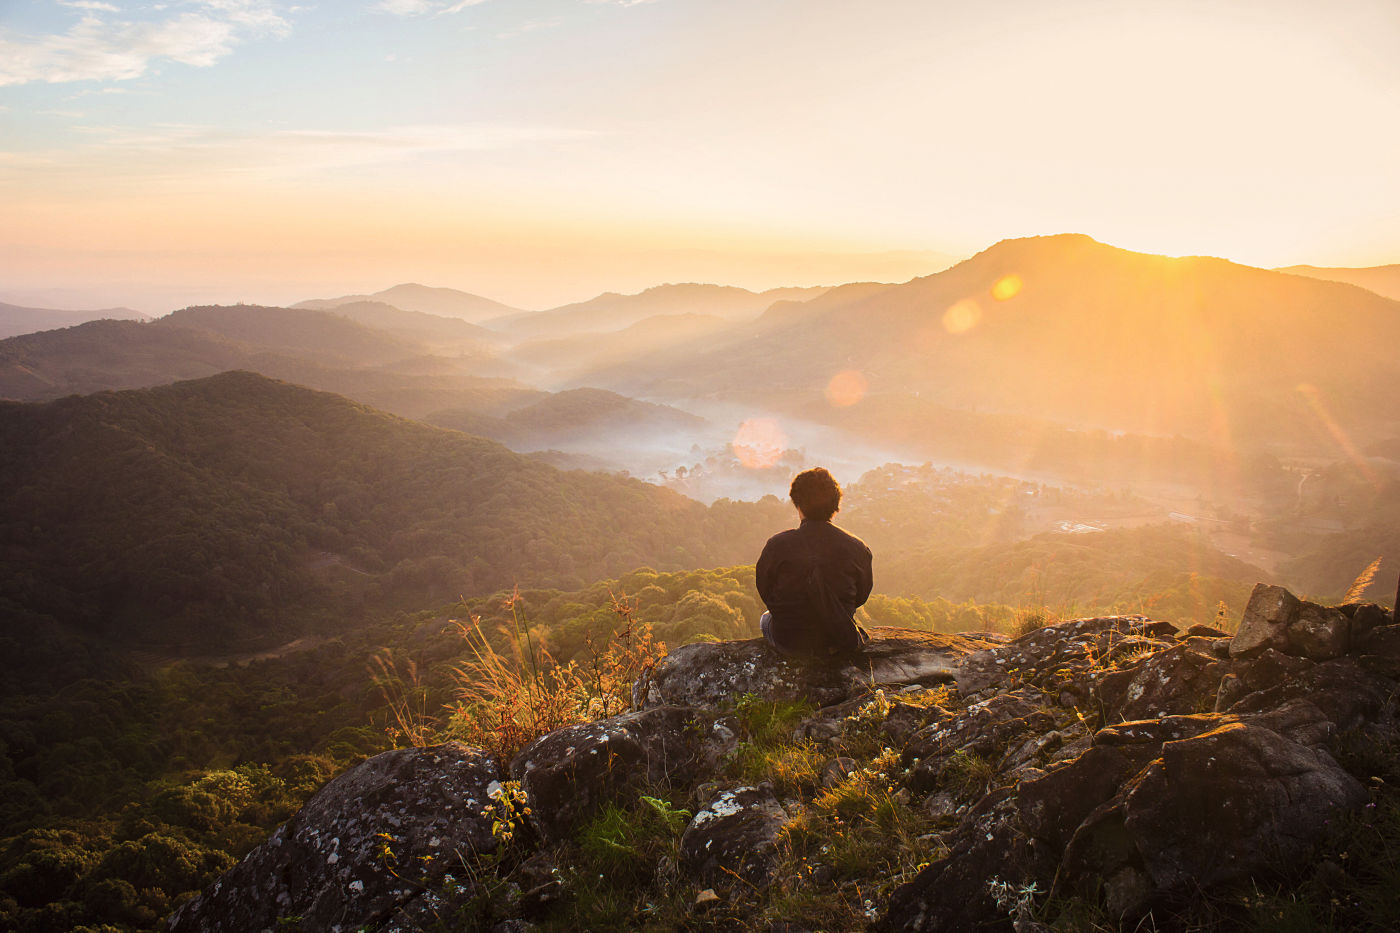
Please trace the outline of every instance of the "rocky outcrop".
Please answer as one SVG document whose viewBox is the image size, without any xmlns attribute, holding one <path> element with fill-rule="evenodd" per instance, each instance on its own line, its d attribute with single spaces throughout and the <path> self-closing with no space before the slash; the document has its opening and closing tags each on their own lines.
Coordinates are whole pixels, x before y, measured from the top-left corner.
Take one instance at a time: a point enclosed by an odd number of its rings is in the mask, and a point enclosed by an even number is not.
<svg viewBox="0 0 1400 933">
<path fill-rule="evenodd" d="M 1349 650 L 1352 639 L 1353 618 L 1339 608 L 1327 607 L 1300 600 L 1281 587 L 1258 584 L 1252 593 L 1237 633 L 1230 644 L 1231 657 L 1252 657 L 1268 649 L 1318 660 L 1340 657 Z"/>
<path fill-rule="evenodd" d="M 521 784 L 531 802 L 534 823 L 548 842 L 565 838 L 581 820 L 595 812 L 603 804 L 630 794 L 634 799 L 644 785 L 663 783 L 669 775 L 696 773 L 708 748 L 712 763 L 726 747 L 732 749 L 734 734 L 715 719 L 714 714 L 686 707 L 664 706 L 559 729 L 531 743 L 511 762 L 510 772 Z"/>
<path fill-rule="evenodd" d="M 964 659 L 971 653 L 1006 640 L 993 633 L 950 635 L 878 627 L 872 629 L 870 641 L 859 655 L 815 662 L 786 658 L 776 654 L 763 639 L 687 645 L 674 651 L 634 688 L 633 705 L 642 709 L 666 704 L 714 709 L 747 694 L 766 700 L 807 700 L 819 707 L 835 705 L 860 692 L 884 685 L 931 684 L 956 679 Z"/>
<path fill-rule="evenodd" d="M 199 896 L 184 904 L 170 919 L 172 933 L 277 932 L 289 927 L 310 931 L 347 931 L 378 928 L 415 913 L 419 896 L 457 866 L 493 851 L 497 843 L 492 831 L 493 798 L 500 793 L 497 762 L 480 752 L 458 743 L 388 752 L 371 758 L 324 786 L 293 818 Z"/>
<path fill-rule="evenodd" d="M 950 853 L 895 892 L 881 930 L 951 931 L 1010 921 L 988 891 L 993 880 L 1100 899 L 1109 914 L 1130 919 L 1209 886 L 1273 874 L 1310 855 L 1329 822 L 1369 800 L 1365 787 L 1334 760 L 1330 743 L 1343 730 L 1369 729 L 1394 739 L 1396 684 L 1351 657 L 1337 657 L 1338 639 L 1317 635 L 1348 616 L 1261 586 L 1250 603 L 1253 621 L 1224 646 L 1215 636 L 1170 637 L 1167 629 L 1132 616 L 1082 620 L 1041 630 L 968 658 L 958 686 L 981 699 L 953 720 L 911 738 L 905 754 L 925 752 L 936 735 L 935 757 L 913 763 L 910 786 L 937 785 L 935 762 L 957 752 L 975 753 L 994 762 L 993 790 L 967 813 L 950 836 Z M 1088 740 L 1048 742 L 1036 765 L 1027 768 L 1018 753 L 1027 732 L 1050 736 L 1042 720 L 1032 728 L 1026 710 L 1052 711 L 1059 704 L 1090 712 L 1097 724 Z M 982 730 L 967 727 L 973 716 L 985 720 Z"/>
<path fill-rule="evenodd" d="M 868 899 L 861 908 L 880 930 L 918 932 L 1027 928 L 1027 903 L 1043 894 L 1084 897 L 1127 924 L 1202 890 L 1263 877 L 1309 858 L 1329 822 L 1368 801 L 1368 791 L 1333 754 L 1343 733 L 1396 742 L 1400 630 L 1373 606 L 1321 607 L 1261 585 L 1236 635 L 1198 625 L 1186 631 L 1140 616 L 1107 616 L 1047 626 L 1012 640 L 990 635 L 943 636 L 879 628 L 865 657 L 810 665 L 778 657 L 761 640 L 693 645 L 676 650 L 634 688 L 635 710 L 617 717 L 557 730 L 527 746 L 508 766 L 525 795 L 509 819 L 520 822 L 509 860 L 498 853 L 497 763 L 455 744 L 379 756 L 328 785 L 282 830 L 173 918 L 173 930 L 273 929 L 279 919 L 299 916 L 302 930 L 407 930 L 429 913 L 442 918 L 466 904 L 505 903 L 462 923 L 489 929 L 524 929 L 571 897 L 558 862 L 583 832 L 635 860 L 635 842 L 598 834 L 603 812 L 655 810 L 667 823 L 672 854 L 641 872 L 665 892 L 679 885 L 695 910 L 722 911 L 742 928 L 734 903 L 800 869 L 808 885 L 845 884 L 814 833 L 811 808 L 822 795 L 856 806 L 868 790 L 886 815 L 919 812 L 932 856 L 910 869 L 885 900 Z M 742 717 L 757 701 L 800 700 L 814 707 L 796 724 L 788 750 L 810 770 L 789 778 L 782 792 L 752 776 Z M 443 855 L 475 868 L 444 895 Z M 473 878 L 494 879 L 495 893 L 475 891 Z M 854 888 L 875 891 L 885 879 L 868 878 Z"/>
</svg>

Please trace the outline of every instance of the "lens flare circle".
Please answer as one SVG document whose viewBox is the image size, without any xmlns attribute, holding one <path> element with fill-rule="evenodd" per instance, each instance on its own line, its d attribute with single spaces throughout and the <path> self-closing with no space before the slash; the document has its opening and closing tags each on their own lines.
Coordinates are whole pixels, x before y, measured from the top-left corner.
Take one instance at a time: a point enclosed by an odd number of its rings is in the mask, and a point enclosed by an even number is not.
<svg viewBox="0 0 1400 933">
<path fill-rule="evenodd" d="M 837 373 L 830 381 L 825 391 L 825 396 L 830 404 L 839 408 L 850 407 L 863 399 L 869 388 L 868 380 L 860 371 L 848 369 Z"/>
<path fill-rule="evenodd" d="M 769 469 L 777 464 L 788 445 L 788 439 L 776 420 L 764 417 L 747 419 L 740 425 L 732 442 L 732 450 L 743 467 L 750 469 Z"/>
<path fill-rule="evenodd" d="M 1022 290 L 1023 281 L 1019 275 L 1013 273 L 1002 277 L 994 284 L 991 291 L 993 298 L 999 301 L 1006 301 L 1016 296 Z"/>
<path fill-rule="evenodd" d="M 979 324 L 982 317 L 981 307 L 973 299 L 967 298 L 959 301 L 945 311 L 942 318 L 943 327 L 951 334 L 963 334 L 973 329 Z"/>
</svg>

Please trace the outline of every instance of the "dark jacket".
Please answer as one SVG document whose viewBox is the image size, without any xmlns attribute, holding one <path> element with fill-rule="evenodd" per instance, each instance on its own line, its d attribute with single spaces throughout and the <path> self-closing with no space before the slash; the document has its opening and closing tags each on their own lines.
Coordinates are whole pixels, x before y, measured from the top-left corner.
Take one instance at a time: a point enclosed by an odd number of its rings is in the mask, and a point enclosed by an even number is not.
<svg viewBox="0 0 1400 933">
<path fill-rule="evenodd" d="M 782 652 L 793 654 L 824 654 L 831 650 L 848 651 L 857 649 L 862 642 L 852 618 L 856 609 L 867 601 L 873 586 L 871 550 L 859 539 L 826 520 L 803 519 L 799 528 L 779 533 L 768 540 L 756 564 L 756 587 L 771 616 L 772 639 Z M 821 612 L 819 595 L 812 590 L 824 588 L 834 611 Z"/>
</svg>

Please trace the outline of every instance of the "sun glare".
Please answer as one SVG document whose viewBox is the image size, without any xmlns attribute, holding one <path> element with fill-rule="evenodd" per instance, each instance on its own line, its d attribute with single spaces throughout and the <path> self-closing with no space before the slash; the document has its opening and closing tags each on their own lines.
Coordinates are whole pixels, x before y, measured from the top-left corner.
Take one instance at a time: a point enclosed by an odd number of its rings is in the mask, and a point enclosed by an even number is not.
<svg viewBox="0 0 1400 933">
<path fill-rule="evenodd" d="M 777 464 L 787 446 L 787 437 L 775 420 L 770 418 L 755 418 L 744 421 L 740 426 L 732 443 L 732 448 L 741 465 L 750 469 L 768 469 Z"/>
<path fill-rule="evenodd" d="M 861 401 L 868 390 L 868 381 L 863 374 L 855 370 L 843 370 L 832 377 L 825 391 L 826 399 L 834 406 L 840 408 L 849 407 Z"/>
<path fill-rule="evenodd" d="M 959 301 L 947 309 L 942 318 L 943 327 L 951 334 L 963 334 L 977 326 L 981 319 L 982 313 L 981 307 L 973 300 L 969 298 Z"/>
</svg>

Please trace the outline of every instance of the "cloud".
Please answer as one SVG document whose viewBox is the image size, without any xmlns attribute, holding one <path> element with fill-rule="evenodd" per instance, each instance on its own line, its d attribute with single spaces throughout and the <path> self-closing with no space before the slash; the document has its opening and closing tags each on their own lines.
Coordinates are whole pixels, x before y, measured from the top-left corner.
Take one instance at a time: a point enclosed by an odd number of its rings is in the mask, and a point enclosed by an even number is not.
<svg viewBox="0 0 1400 933">
<path fill-rule="evenodd" d="M 465 166 L 464 157 L 472 153 L 551 146 L 595 137 L 596 132 L 558 127 L 491 124 L 414 124 L 370 130 L 286 130 L 259 134 L 238 133 L 208 125 L 162 124 L 148 127 L 74 126 L 88 140 L 79 146 L 53 151 L 6 152 L 0 148 L 0 184 L 8 173 L 64 175 L 75 178 L 100 177 L 107 186 L 128 182 L 140 185 L 142 181 L 187 182 L 202 187 L 215 175 L 261 178 L 301 178 L 376 168 L 398 173 L 426 160 L 448 159 Z"/>
<path fill-rule="evenodd" d="M 119 8 L 113 4 L 102 2 L 97 2 L 97 0 L 58 0 L 59 5 L 76 9 L 92 11 L 120 12 Z"/>
<path fill-rule="evenodd" d="M 447 15 L 459 13 L 468 8 L 486 2 L 486 0 L 458 0 L 454 3 L 449 0 L 380 0 L 378 7 L 381 11 L 403 16 L 416 16 L 428 14 Z"/>
<path fill-rule="evenodd" d="M 381 0 L 379 8 L 386 12 L 398 15 L 419 15 L 431 11 L 435 5 L 431 0 Z"/>
<path fill-rule="evenodd" d="M 140 21 L 117 19 L 105 14 L 121 12 L 112 4 L 74 0 L 66 5 L 85 11 L 80 20 L 65 33 L 36 36 L 16 36 L 0 31 L 0 86 L 33 82 L 116 81 L 139 78 L 156 62 L 164 60 L 205 68 L 221 59 L 250 34 L 286 35 L 291 25 L 268 0 L 188 0 L 177 10 L 164 5 L 158 9 L 163 18 Z"/>
<path fill-rule="evenodd" d="M 528 33 L 542 30 L 558 28 L 564 25 L 565 21 L 563 17 L 549 17 L 530 20 L 513 29 L 497 33 L 497 39 L 508 39 Z"/>
<path fill-rule="evenodd" d="M 587 3 L 594 4 L 608 4 L 626 6 L 633 6 L 645 3 L 653 2 L 653 0 L 586 0 Z"/>
</svg>

